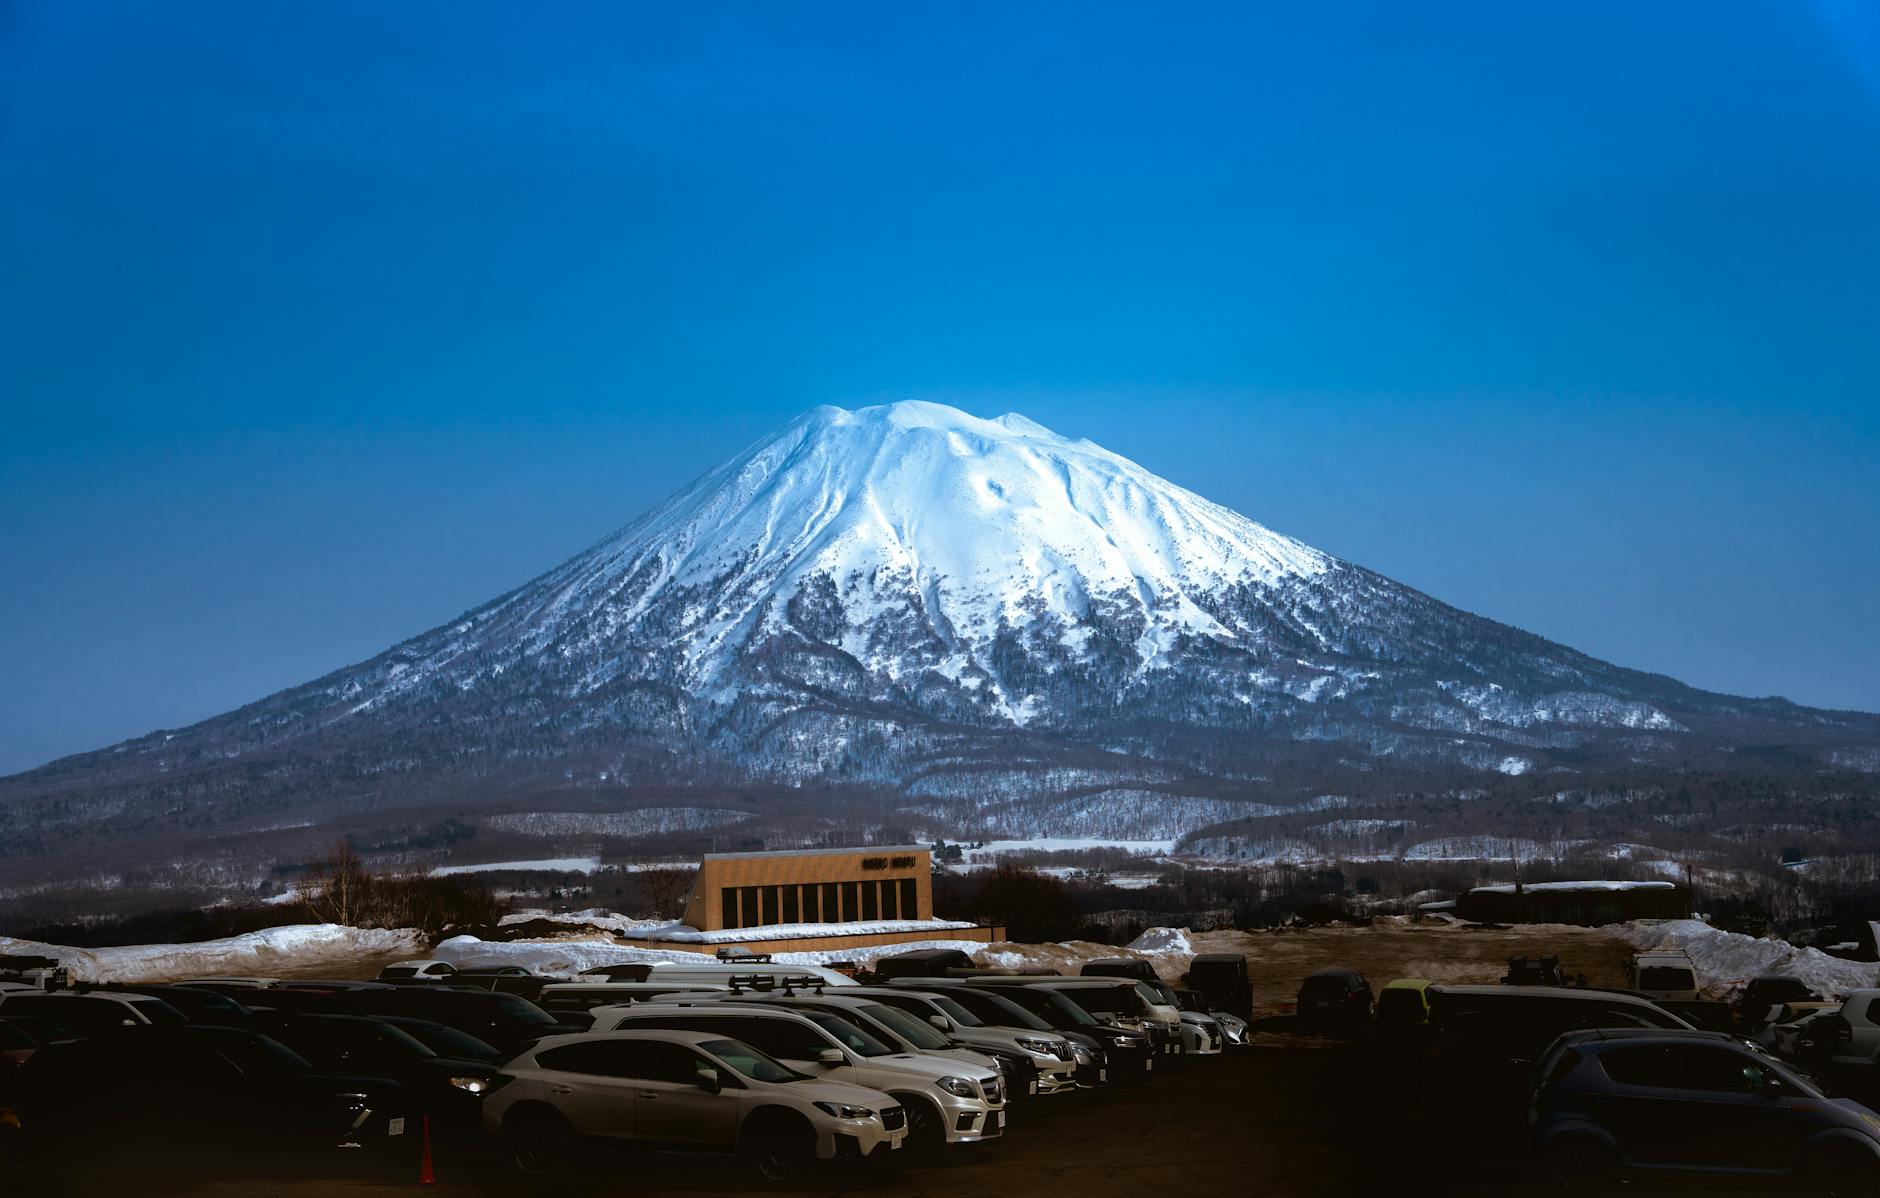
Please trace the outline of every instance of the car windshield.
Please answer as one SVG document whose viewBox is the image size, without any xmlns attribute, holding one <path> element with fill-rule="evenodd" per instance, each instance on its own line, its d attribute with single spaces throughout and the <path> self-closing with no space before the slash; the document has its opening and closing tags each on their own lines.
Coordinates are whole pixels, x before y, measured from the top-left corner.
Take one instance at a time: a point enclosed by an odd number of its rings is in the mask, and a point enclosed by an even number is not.
<svg viewBox="0 0 1880 1198">
<path fill-rule="evenodd" d="M 412 967 L 404 966 L 402 967 L 388 967 L 380 971 L 379 977 L 383 979 L 395 979 L 415 977 L 418 971 Z"/>
<path fill-rule="evenodd" d="M 180 1024 L 187 1023 L 188 1019 L 180 1010 L 168 1003 L 154 998 L 134 1000 L 134 1008 L 152 1024 Z"/>
<path fill-rule="evenodd" d="M 872 1004 L 860 1009 L 863 1014 L 883 1025 L 894 1034 L 921 1050 L 939 1050 L 952 1047 L 951 1041 L 934 1027 L 906 1011 L 880 1004 Z"/>
<path fill-rule="evenodd" d="M 1179 1006 L 1179 1002 L 1166 984 L 1159 982 L 1139 981 L 1137 983 L 1137 989 L 1146 1002 L 1156 1005 Z"/>
<path fill-rule="evenodd" d="M 436 1057 L 435 1052 L 405 1030 L 389 1024 L 365 1020 L 336 1020 L 332 1022 L 347 1024 L 340 1036 L 355 1045 L 393 1056 L 419 1058 Z"/>
<path fill-rule="evenodd" d="M 215 1048 L 243 1074 L 256 1075 L 311 1071 L 314 1067 L 309 1061 L 285 1045 L 268 1037 L 248 1034 L 232 1029 L 204 1028 L 205 1033 L 215 1036 Z"/>
<path fill-rule="evenodd" d="M 1003 1026 L 1023 1027 L 1032 1030 L 1053 1030 L 1053 1025 L 1018 1003 L 1002 995 L 985 993 L 973 995 L 959 1001 L 971 1003 L 976 1012 L 988 1023 Z"/>
<path fill-rule="evenodd" d="M 472 1035 L 442 1024 L 414 1024 L 410 1025 L 397 1025 L 439 1055 L 456 1057 L 487 1058 L 502 1055 L 494 1047 Z"/>
<path fill-rule="evenodd" d="M 893 1055 L 894 1050 L 849 1021 L 823 1011 L 801 1010 L 802 1014 L 830 1034 L 850 1050 L 863 1057 L 875 1057 Z"/>
<path fill-rule="evenodd" d="M 984 1026 L 984 1022 L 971 1012 L 954 1000 L 945 996 L 936 995 L 929 998 L 930 1004 L 958 1025 L 964 1027 L 973 1027 Z"/>
<path fill-rule="evenodd" d="M 1078 1026 L 1096 1025 L 1098 1021 L 1081 1006 L 1057 992 L 1040 987 L 1028 989 L 1034 991 L 1033 1001 L 1042 1009 L 1050 1013 L 1056 1018 Z"/>
<path fill-rule="evenodd" d="M 1670 966 L 1643 967 L 1639 972 L 1637 988 L 1645 991 L 1670 990 L 1695 990 L 1695 980 L 1692 972 L 1689 968 Z"/>
<path fill-rule="evenodd" d="M 504 1014 L 517 1022 L 540 1026 L 551 1026 L 557 1023 L 554 1017 L 534 1004 L 526 1000 L 512 996 L 504 996 L 498 1005 Z"/>
<path fill-rule="evenodd" d="M 754 1047 L 735 1040 L 700 1041 L 698 1047 L 727 1065 L 735 1072 L 755 1081 L 770 1083 L 786 1083 L 803 1080 L 806 1076 L 788 1068 Z"/>
<path fill-rule="evenodd" d="M 1142 1013 L 1144 1006 L 1140 996 L 1133 986 L 1080 986 L 1072 989 L 1066 997 L 1092 1014 L 1112 1014 L 1122 1016 L 1133 1016 Z"/>
<path fill-rule="evenodd" d="M 1206 1005 L 1198 995 L 1191 991 L 1178 991 L 1174 993 L 1181 1010 L 1192 1012 L 1207 1013 L 1208 1009 Z"/>
</svg>

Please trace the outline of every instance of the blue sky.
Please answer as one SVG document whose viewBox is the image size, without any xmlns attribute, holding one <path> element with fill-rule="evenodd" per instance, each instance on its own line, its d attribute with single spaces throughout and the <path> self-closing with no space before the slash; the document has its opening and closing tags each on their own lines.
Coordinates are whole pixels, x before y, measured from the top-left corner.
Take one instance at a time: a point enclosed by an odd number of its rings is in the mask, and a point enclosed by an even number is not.
<svg viewBox="0 0 1880 1198">
<path fill-rule="evenodd" d="M 67 4 L 13 0 L 0 18 L 0 772 L 200 718 L 372 654 L 554 565 L 806 406 L 931 397 L 991 416 L 1010 409 L 1101 443 L 1250 516 L 1455 603 L 1618 661 L 1717 689 L 1880 710 L 1880 303 L 1880 16 L 1867 4 L 1227 5 L 1151 14 L 1140 6 L 669 6 Z"/>
</svg>

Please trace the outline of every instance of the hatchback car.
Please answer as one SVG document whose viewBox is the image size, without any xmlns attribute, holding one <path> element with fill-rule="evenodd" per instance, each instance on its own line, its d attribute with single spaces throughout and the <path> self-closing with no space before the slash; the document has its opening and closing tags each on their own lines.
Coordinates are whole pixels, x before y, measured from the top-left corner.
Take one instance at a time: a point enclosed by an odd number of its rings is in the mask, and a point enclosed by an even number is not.
<svg viewBox="0 0 1880 1198">
<path fill-rule="evenodd" d="M 1805 1073 L 1725 1034 L 1634 1029 L 1593 1029 L 1563 1035 L 1543 1057 L 1530 1106 L 1530 1121 L 1539 1148 L 1555 1173 L 1570 1184 L 1608 1184 L 1629 1171 L 1662 1171 L 1808 1175 L 1833 1193 L 1873 1192 L 1880 1183 L 1880 1116 L 1853 1101 L 1833 1096 Z"/>
</svg>

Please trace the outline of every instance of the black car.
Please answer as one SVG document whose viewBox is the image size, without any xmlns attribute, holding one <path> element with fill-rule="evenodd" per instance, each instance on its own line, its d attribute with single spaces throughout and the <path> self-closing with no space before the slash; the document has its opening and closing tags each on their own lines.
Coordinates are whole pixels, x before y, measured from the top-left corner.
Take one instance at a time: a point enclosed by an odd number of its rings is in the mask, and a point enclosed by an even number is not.
<svg viewBox="0 0 1880 1198">
<path fill-rule="evenodd" d="M 1772 1006 L 1785 1003 L 1819 1001 L 1820 997 L 1798 978 L 1785 975 L 1759 975 L 1748 982 L 1743 989 L 1738 1007 L 1741 1020 L 1746 1032 L 1753 1033 L 1762 1028 L 1764 1018 Z"/>
<path fill-rule="evenodd" d="M 1372 1013 L 1373 991 L 1367 980 L 1353 969 L 1333 968 L 1312 973 L 1302 983 L 1297 997 L 1296 1012 L 1299 1023 L 1311 1027 L 1346 1028 L 1367 1021 Z"/>
<path fill-rule="evenodd" d="M 955 949 L 929 949 L 911 951 L 879 958 L 874 962 L 873 971 L 876 978 L 883 981 L 906 977 L 945 977 L 953 970 L 970 970 L 974 968 L 973 960 L 965 952 Z"/>
<path fill-rule="evenodd" d="M 1826 1193 L 1873 1193 L 1880 1184 L 1880 1116 L 1855 1102 L 1836 1097 L 1803 1072 L 1724 1034 L 1636 1029 L 1601 1029 L 1569 1033 L 1549 1048 L 1537 1073 L 1529 1117 L 1538 1145 L 1553 1170 L 1567 1182 L 1603 1186 L 1632 1171 L 1718 1172 L 1756 1175 L 1805 1174 Z"/>
<path fill-rule="evenodd" d="M 1186 978 L 1187 987 L 1203 995 L 1210 1010 L 1234 1014 L 1245 1020 L 1252 1020 L 1252 990 L 1245 956 L 1241 954 L 1198 954 L 1192 959 Z"/>
<path fill-rule="evenodd" d="M 520 966 L 508 965 L 461 967 L 448 978 L 451 985 L 481 988 L 501 993 L 513 994 L 531 1001 L 538 1001 L 546 985 L 565 979 L 545 977 Z"/>
<path fill-rule="evenodd" d="M 121 1028 L 84 1038 L 44 1045 L 15 1073 L 8 1098 L 27 1143 L 51 1162 L 101 1150 L 132 1151 L 210 1163 L 251 1152 L 262 1157 L 297 1151 L 325 1151 L 341 1145 L 404 1143 L 409 1105 L 401 1088 L 388 1079 L 322 1071 L 281 1043 L 252 1030 L 218 1025 L 153 1025 Z"/>
<path fill-rule="evenodd" d="M 1003 997 L 1041 1019 L 1055 1030 L 1088 1036 L 1100 1044 L 1108 1059 L 1111 1080 L 1141 1075 L 1153 1070 L 1157 1052 L 1148 1033 L 1100 1022 L 1081 1006 L 1054 989 L 1039 985 L 977 986 L 969 983 L 967 989 Z"/>
<path fill-rule="evenodd" d="M 374 1017 L 383 1022 L 403 1030 L 440 1056 L 495 1065 L 499 1065 L 513 1056 L 471 1034 L 438 1022 L 409 1016 L 382 1015 Z"/>
<path fill-rule="evenodd" d="M 482 1096 L 506 1081 L 492 1062 L 442 1056 L 404 1029 L 371 1016 L 304 1013 L 255 1016 L 253 1026 L 302 1055 L 320 1070 L 391 1078 L 405 1088 L 418 1110 L 449 1130 L 474 1131 L 480 1126 Z"/>
<path fill-rule="evenodd" d="M 229 993 L 207 988 L 173 984 L 169 985 L 113 985 L 95 988 L 113 992 L 139 994 L 162 1000 L 178 1010 L 192 1023 L 238 1023 L 253 1015 L 253 1010 Z"/>
<path fill-rule="evenodd" d="M 1095 977 L 1116 977 L 1153 983 L 1159 981 L 1159 977 L 1146 959 L 1134 958 L 1108 958 L 1088 961 L 1082 967 L 1079 975 Z"/>
<path fill-rule="evenodd" d="M 566 1027 L 539 1006 L 518 996 L 487 991 L 436 986 L 411 986 L 329 993 L 323 1010 L 370 1015 L 403 1015 L 435 1021 L 462 1030 L 513 1056 L 544 1036 L 582 1029 Z"/>
<path fill-rule="evenodd" d="M 1695 1031 L 1687 1021 L 1644 998 L 1616 992 L 1572 988 L 1434 985 L 1428 988 L 1430 1036 L 1441 1078 L 1460 1082 L 1485 1099 L 1512 1094 L 1529 1079 L 1536 1062 L 1556 1039 L 1569 1032 L 1594 1028 L 1654 1029 L 1669 1032 Z"/>
</svg>

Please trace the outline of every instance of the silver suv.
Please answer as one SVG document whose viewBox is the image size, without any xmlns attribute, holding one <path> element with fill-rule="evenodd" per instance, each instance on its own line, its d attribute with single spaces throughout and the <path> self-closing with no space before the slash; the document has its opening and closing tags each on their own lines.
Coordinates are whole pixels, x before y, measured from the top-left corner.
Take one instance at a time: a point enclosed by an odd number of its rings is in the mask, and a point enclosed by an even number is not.
<svg viewBox="0 0 1880 1198">
<path fill-rule="evenodd" d="M 812 1077 L 787 1067 L 746 1043 L 713 1033 L 672 1030 L 563 1035 L 546 1038 L 503 1067 L 509 1079 L 489 1094 L 484 1103 L 485 1126 L 503 1135 L 519 1168 L 544 1173 L 565 1162 L 578 1137 L 594 1137 L 662 1149 L 740 1153 L 773 1181 L 797 1176 L 816 1160 L 855 1159 L 883 1160 L 899 1149 L 906 1133 L 905 1113 L 893 1098 L 872 1089 Z"/>
<path fill-rule="evenodd" d="M 988 1068 L 945 1057 L 900 1053 L 841 1017 L 814 1010 L 794 1010 L 775 1005 L 704 1000 L 600 1009 L 593 1030 L 648 1029 L 699 1031 L 746 1042 L 793 1069 L 823 1079 L 852 1083 L 892 1095 L 907 1110 L 909 1147 L 925 1153 L 944 1145 L 997 1139 L 1005 1130 L 1004 1093 L 999 1075 Z"/>
</svg>

